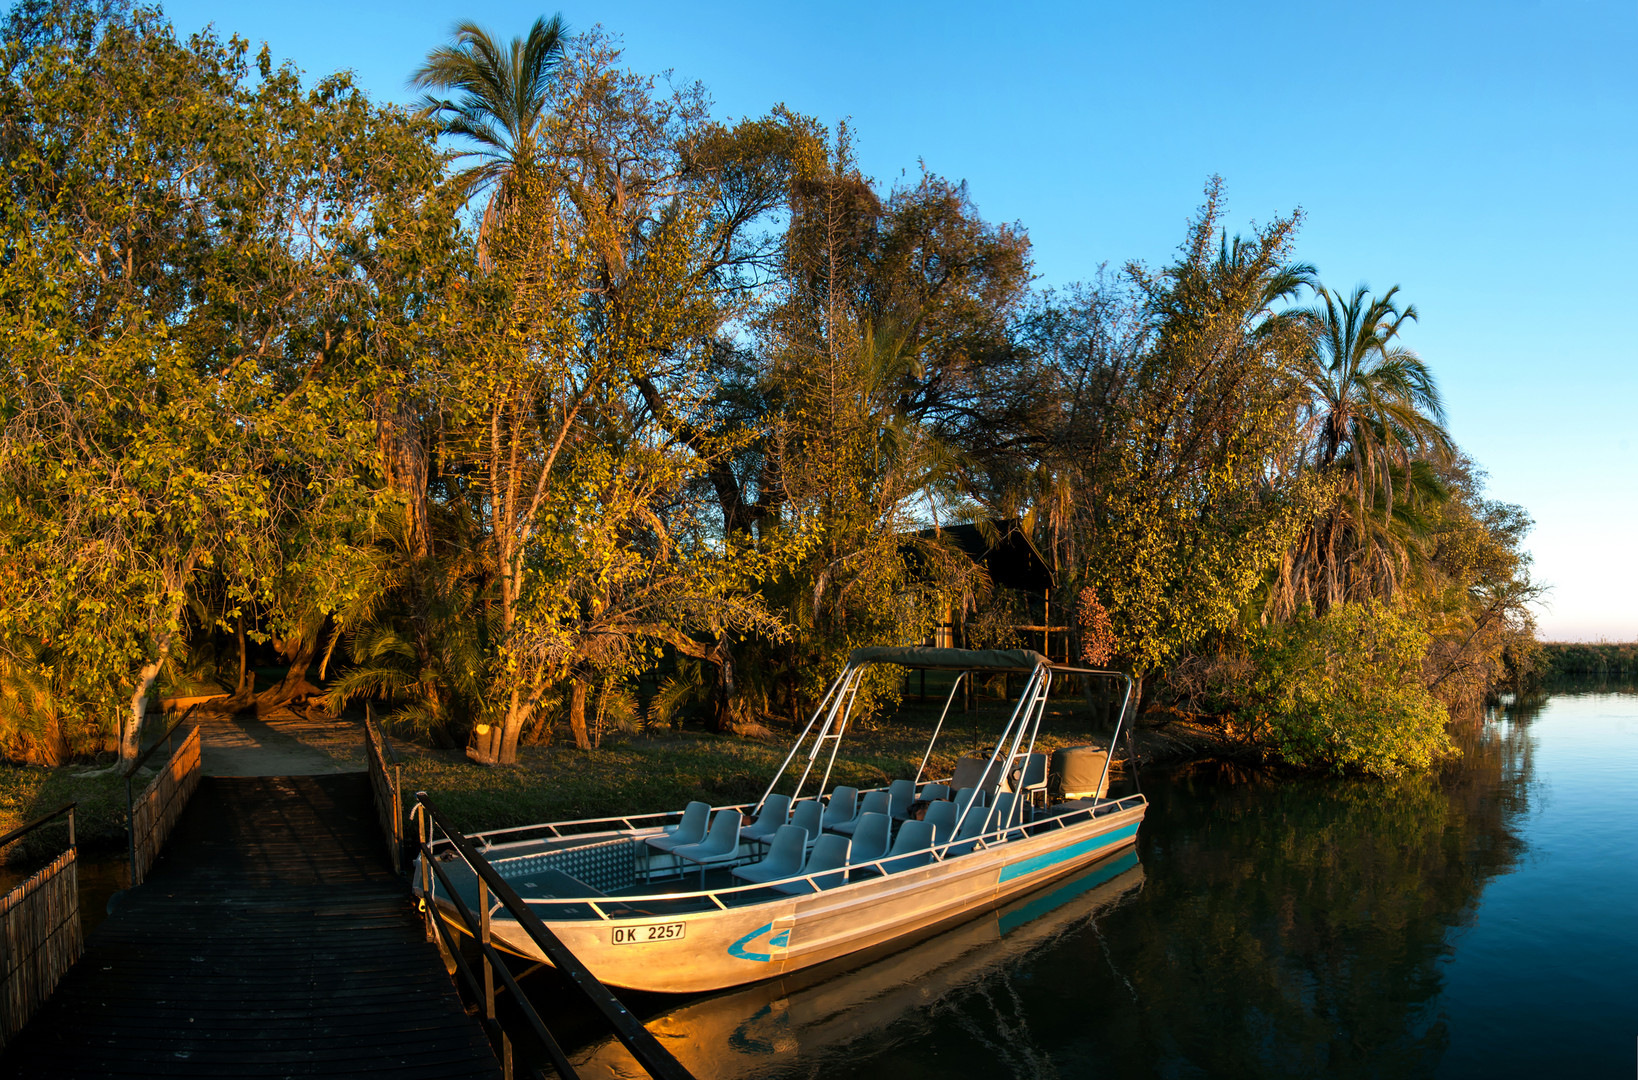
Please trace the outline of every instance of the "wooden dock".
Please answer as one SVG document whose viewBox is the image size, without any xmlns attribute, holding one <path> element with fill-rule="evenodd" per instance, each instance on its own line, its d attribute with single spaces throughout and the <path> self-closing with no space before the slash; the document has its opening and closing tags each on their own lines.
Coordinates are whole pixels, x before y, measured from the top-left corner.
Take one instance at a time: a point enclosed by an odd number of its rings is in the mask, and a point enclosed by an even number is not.
<svg viewBox="0 0 1638 1080">
<path fill-rule="evenodd" d="M 428 942 L 406 885 L 389 870 L 366 773 L 323 776 L 203 779 L 144 886 L 123 894 L 113 914 L 88 939 L 84 955 L 0 1061 L 0 1076 L 60 1079 L 84 1077 L 500 1077 L 501 1069 L 477 1022 L 465 1014 L 435 946 Z"/>
</svg>

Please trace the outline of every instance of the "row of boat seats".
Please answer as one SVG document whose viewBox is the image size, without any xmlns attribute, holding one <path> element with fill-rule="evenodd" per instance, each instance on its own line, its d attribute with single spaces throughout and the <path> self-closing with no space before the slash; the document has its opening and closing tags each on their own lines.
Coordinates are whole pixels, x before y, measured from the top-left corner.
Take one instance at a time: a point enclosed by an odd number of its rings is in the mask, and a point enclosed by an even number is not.
<svg viewBox="0 0 1638 1080">
<path fill-rule="evenodd" d="M 861 801 L 857 788 L 839 785 L 833 792 L 822 819 L 822 829 L 852 837 L 863 815 L 873 813 L 885 814 L 893 821 L 907 821 L 916 795 L 913 780 L 896 780 L 887 790 L 866 792 Z M 921 799 L 935 806 L 949 798 L 949 787 L 941 783 L 925 785 Z M 955 803 L 959 814 L 975 797 L 984 805 L 982 793 L 973 787 L 957 790 Z"/>
<path fill-rule="evenodd" d="M 886 842 L 891 823 L 885 814 L 869 813 L 853 839 L 834 833 L 821 835 L 810 849 L 806 832 L 796 825 L 781 826 L 775 833 L 767 854 L 761 861 L 732 869 L 734 877 L 750 883 L 779 882 L 774 887 L 794 895 L 813 891 L 814 885 L 805 880 L 784 881 L 801 876 L 812 879 L 820 889 L 843 883 L 849 868 L 878 863 L 881 874 L 894 873 L 931 863 L 936 842 L 934 825 L 925 821 L 905 821 L 891 847 Z"/>
</svg>

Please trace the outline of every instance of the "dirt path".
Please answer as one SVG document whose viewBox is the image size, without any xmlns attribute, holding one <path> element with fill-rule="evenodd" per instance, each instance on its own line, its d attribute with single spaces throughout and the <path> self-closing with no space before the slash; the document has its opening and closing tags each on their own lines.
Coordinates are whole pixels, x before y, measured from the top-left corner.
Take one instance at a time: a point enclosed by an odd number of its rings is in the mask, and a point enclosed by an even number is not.
<svg viewBox="0 0 1638 1080">
<path fill-rule="evenodd" d="M 333 719 L 311 720 L 286 709 L 264 717 L 206 714 L 200 721 L 203 775 L 248 777 L 318 775 L 362 771 L 365 767 L 362 726 L 354 721 Z"/>
</svg>

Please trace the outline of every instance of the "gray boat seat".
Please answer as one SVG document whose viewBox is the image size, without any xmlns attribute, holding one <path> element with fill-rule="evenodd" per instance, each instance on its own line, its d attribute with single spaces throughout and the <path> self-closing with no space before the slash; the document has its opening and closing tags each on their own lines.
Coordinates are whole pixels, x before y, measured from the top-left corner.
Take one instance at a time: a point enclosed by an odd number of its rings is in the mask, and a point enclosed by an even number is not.
<svg viewBox="0 0 1638 1080">
<path fill-rule="evenodd" d="M 889 792 L 884 791 L 871 791 L 865 793 L 859 804 L 858 814 L 850 820 L 829 826 L 829 830 L 843 835 L 852 836 L 864 814 L 876 814 L 887 816 L 891 805 Z"/>
<path fill-rule="evenodd" d="M 732 875 L 736 878 L 747 882 L 762 883 L 795 876 L 801 872 L 806 848 L 806 833 L 800 826 L 782 825 L 775 833 L 766 856 L 757 862 L 746 866 L 733 868 Z"/>
<path fill-rule="evenodd" d="M 1004 792 L 997 796 L 995 804 L 988 816 L 988 823 L 985 833 L 1016 826 L 1024 822 L 1020 812 L 1023 808 L 1018 805 L 1019 796 L 1012 792 Z"/>
<path fill-rule="evenodd" d="M 884 813 L 874 812 L 862 816 L 854 835 L 849 860 L 851 864 L 873 863 L 888 854 L 892 820 Z"/>
<path fill-rule="evenodd" d="M 741 829 L 741 839 L 763 843 L 771 841 L 777 831 L 787 823 L 791 801 L 789 795 L 771 794 L 764 800 L 760 812 L 753 823 Z"/>
<path fill-rule="evenodd" d="M 950 799 L 951 788 L 943 783 L 931 783 L 923 785 L 920 795 L 921 800 L 932 802 Z"/>
<path fill-rule="evenodd" d="M 1048 756 L 1044 753 L 1031 753 L 1023 756 L 1022 761 L 1009 778 L 1009 785 L 1018 792 L 1032 805 L 1038 799 L 1045 801 L 1048 789 Z"/>
<path fill-rule="evenodd" d="M 992 794 L 1000 784 L 1004 770 L 996 763 L 974 756 L 968 756 L 958 759 L 952 782 L 953 788 L 975 787 Z"/>
<path fill-rule="evenodd" d="M 941 846 L 949 842 L 953 834 L 957 820 L 957 810 L 954 802 L 940 801 L 932 803 L 928 808 L 924 820 L 934 826 L 934 846 Z"/>
<path fill-rule="evenodd" d="M 911 780 L 898 779 L 891 782 L 887 792 L 890 800 L 889 814 L 893 819 L 902 821 L 906 819 L 911 805 L 916 799 L 915 783 Z"/>
<path fill-rule="evenodd" d="M 971 756 L 965 756 L 958 759 L 956 764 L 951 782 L 951 786 L 958 791 L 964 788 L 976 788 L 984 770 L 984 759 Z"/>
<path fill-rule="evenodd" d="M 847 874 L 846 867 L 851 842 L 845 837 L 835 834 L 824 834 L 819 837 L 801 871 L 805 875 L 813 877 L 819 888 L 830 888 L 845 882 Z M 806 879 L 774 884 L 774 888 L 789 894 L 797 895 L 814 892 L 814 888 Z"/>
<path fill-rule="evenodd" d="M 925 865 L 932 861 L 933 855 L 931 848 L 934 838 L 934 826 L 926 821 L 908 821 L 903 824 L 883 866 L 884 872 L 890 874 Z"/>
<path fill-rule="evenodd" d="M 832 830 L 837 825 L 851 820 L 857 816 L 858 789 L 850 786 L 838 786 L 833 791 L 823 816 L 823 826 L 825 830 Z"/>
<path fill-rule="evenodd" d="M 985 831 L 987 818 L 982 803 L 974 806 L 964 819 L 958 819 L 959 827 L 953 843 L 947 852 L 947 857 L 967 854 L 976 848 L 976 838 Z"/>
<path fill-rule="evenodd" d="M 822 831 L 822 819 L 824 807 L 817 799 L 809 798 L 796 801 L 789 824 L 803 828 L 807 835 L 806 844 L 811 847 Z"/>
<path fill-rule="evenodd" d="M 738 856 L 739 834 L 743 819 L 738 810 L 724 809 L 718 811 L 711 822 L 710 830 L 702 843 L 674 847 L 671 852 L 677 859 L 695 863 L 700 866 L 702 889 L 706 869 L 711 865 L 733 861 Z"/>
<path fill-rule="evenodd" d="M 975 788 L 968 787 L 960 789 L 955 793 L 954 804 L 957 809 L 958 820 L 970 802 L 977 808 L 983 808 L 986 804 L 985 796 Z"/>
<path fill-rule="evenodd" d="M 672 852 L 676 847 L 698 844 L 705 838 L 710 811 L 709 805 L 703 802 L 692 801 L 687 804 L 680 821 L 674 830 L 661 835 L 646 837 L 644 842 L 652 849 L 662 852 Z"/>
</svg>

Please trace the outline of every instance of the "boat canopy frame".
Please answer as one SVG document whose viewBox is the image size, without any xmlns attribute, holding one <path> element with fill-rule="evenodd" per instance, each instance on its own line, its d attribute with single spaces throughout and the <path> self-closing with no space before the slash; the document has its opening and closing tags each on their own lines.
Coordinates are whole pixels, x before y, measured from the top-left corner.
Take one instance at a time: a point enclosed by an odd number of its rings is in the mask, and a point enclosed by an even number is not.
<svg viewBox="0 0 1638 1080">
<path fill-rule="evenodd" d="M 1128 673 L 1055 664 L 1035 650 L 975 650 L 920 646 L 878 646 L 854 649 L 839 676 L 831 684 L 753 810 L 758 815 L 823 717 L 808 753 L 807 762 L 791 796 L 793 805 L 800 797 L 825 742 L 832 744 L 816 794 L 825 794 L 841 740 L 847 731 L 866 668 L 879 664 L 893 664 L 913 670 L 942 670 L 958 672 L 913 781 L 919 786 L 927 764 L 963 679 L 981 672 L 1026 673 L 1027 681 L 980 776 L 1004 781 L 1006 770 L 1017 759 L 1026 729 L 1029 737 L 1023 756 L 1033 753 L 1054 674 L 1098 676 L 1125 680 L 1122 707 L 1106 753 L 1097 791 L 1104 791 L 1114 751 L 1131 707 L 1136 684 Z M 1004 831 L 1022 810 L 1015 799 L 1006 820 L 997 824 Z M 972 800 L 964 809 L 954 828 L 957 834 L 974 808 Z"/>
</svg>

